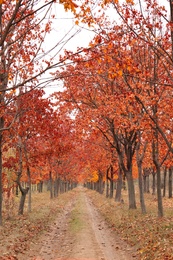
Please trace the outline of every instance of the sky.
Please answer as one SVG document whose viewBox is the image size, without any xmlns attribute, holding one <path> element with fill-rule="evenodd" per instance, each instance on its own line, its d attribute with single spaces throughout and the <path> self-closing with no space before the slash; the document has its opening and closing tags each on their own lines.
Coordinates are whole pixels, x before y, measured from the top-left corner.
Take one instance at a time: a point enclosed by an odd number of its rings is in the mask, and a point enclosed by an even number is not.
<svg viewBox="0 0 173 260">
<path fill-rule="evenodd" d="M 64 50 L 70 50 L 74 52 L 76 51 L 78 47 L 87 47 L 89 43 L 93 38 L 95 34 L 94 33 L 93 31 L 86 27 L 86 28 L 75 25 L 75 21 L 74 20 L 73 15 L 70 11 L 66 12 L 65 13 L 64 6 L 61 4 L 56 3 L 50 13 L 55 15 L 54 19 L 52 19 L 52 29 L 50 33 L 46 39 L 44 43 L 44 50 L 48 50 L 53 47 L 57 42 L 59 44 L 56 48 L 56 52 L 58 53 L 57 58 L 57 60 L 59 55 L 63 55 Z M 57 84 L 53 84 L 46 88 L 45 87 L 46 94 L 47 96 L 57 90 L 58 90 L 58 88 Z M 116 16 L 115 10 L 112 9 L 114 8 L 110 8 L 108 14 L 111 19 L 112 16 L 114 21 Z M 165 2 L 166 6 L 166 9 L 169 9 L 168 4 L 168 2 Z M 162 0 L 158 0 L 159 3 L 164 4 Z"/>
<path fill-rule="evenodd" d="M 51 9 L 51 14 L 55 15 L 54 19 L 52 19 L 52 29 L 48 36 L 46 38 L 43 45 L 45 52 L 50 50 L 52 48 L 57 44 L 57 46 L 53 52 L 47 55 L 53 56 L 52 55 L 56 53 L 57 53 L 57 60 L 59 56 L 59 55 L 63 55 L 65 49 L 70 50 L 74 52 L 76 51 L 78 47 L 87 47 L 89 43 L 93 38 L 95 33 L 87 28 L 86 29 L 76 25 L 74 20 L 73 15 L 70 11 L 66 12 L 65 13 L 64 6 L 61 4 L 55 4 L 52 10 Z M 58 88 L 57 84 L 52 83 L 54 84 L 50 85 L 44 89 L 46 93 L 46 97 L 47 96 L 57 90 Z M 44 11 L 43 13 L 39 13 L 40 17 L 44 15 Z"/>
</svg>

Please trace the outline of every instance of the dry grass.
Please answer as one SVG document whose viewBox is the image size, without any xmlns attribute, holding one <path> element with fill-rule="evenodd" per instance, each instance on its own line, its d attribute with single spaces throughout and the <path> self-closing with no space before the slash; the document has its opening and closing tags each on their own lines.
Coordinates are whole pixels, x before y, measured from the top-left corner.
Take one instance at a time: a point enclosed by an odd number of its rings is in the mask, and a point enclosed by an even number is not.
<svg viewBox="0 0 173 260">
<path fill-rule="evenodd" d="M 8 215 L 5 209 L 4 214 L 4 220 L 3 227 L 0 227 L 0 260 L 13 259 L 18 259 L 17 255 L 23 254 L 26 251 L 30 249 L 31 244 L 36 242 L 39 236 L 43 233 L 50 230 L 49 229 L 55 218 L 62 212 L 65 205 L 70 201 L 73 196 L 76 196 L 76 191 L 74 190 L 67 193 L 61 194 L 58 198 L 54 199 L 50 199 L 49 193 L 46 192 L 42 193 L 37 193 L 32 195 L 32 212 L 27 214 L 27 200 L 26 205 L 25 212 L 23 216 L 18 216 L 17 213 L 19 199 L 15 197 L 15 201 L 13 211 L 14 215 L 10 217 L 11 218 L 6 219 L 7 215 L 9 217 L 9 212 Z"/>
<path fill-rule="evenodd" d="M 93 191 L 88 191 L 89 196 L 91 197 L 93 202 L 110 225 L 113 231 L 115 231 L 120 234 L 123 240 L 127 241 L 130 245 L 135 246 L 139 254 L 139 258 L 142 260 L 173 260 L 173 199 L 163 198 L 164 211 L 165 215 L 162 219 L 157 217 L 157 202 L 156 198 L 150 194 L 146 194 L 145 199 L 146 200 L 147 214 L 142 216 L 141 212 L 137 193 L 137 203 L 138 209 L 134 210 L 128 210 L 127 191 L 123 191 L 123 198 L 125 202 L 124 204 L 120 203 L 116 203 L 113 199 L 106 199 L 104 195 L 101 195 Z"/>
<path fill-rule="evenodd" d="M 173 260 L 173 199 L 164 198 L 163 201 L 165 215 L 162 219 L 157 217 L 157 201 L 156 197 L 149 194 L 145 195 L 147 214 L 142 216 L 138 197 L 138 193 L 136 196 L 137 200 L 137 210 L 128 210 L 128 196 L 127 191 L 123 191 L 124 204 L 120 203 L 115 203 L 113 199 L 106 199 L 105 195 L 101 195 L 94 191 L 86 190 L 87 193 L 91 198 L 93 202 L 107 221 L 112 229 L 113 232 L 117 232 L 121 237 L 131 245 L 136 247 L 140 260 Z M 77 189 L 60 195 L 57 199 L 50 200 L 49 193 L 32 194 L 32 212 L 27 214 L 27 202 L 26 205 L 24 216 L 18 216 L 17 212 L 19 200 L 17 197 L 12 203 L 13 207 L 10 207 L 10 212 L 6 209 L 4 212 L 5 221 L 3 227 L 0 228 L 0 260 L 13 259 L 17 259 L 17 256 L 30 249 L 31 243 L 35 243 L 41 234 L 49 230 L 51 224 L 54 220 L 62 211 L 64 207 L 73 196 L 77 196 Z M 8 219 L 5 217 L 11 217 Z"/>
</svg>

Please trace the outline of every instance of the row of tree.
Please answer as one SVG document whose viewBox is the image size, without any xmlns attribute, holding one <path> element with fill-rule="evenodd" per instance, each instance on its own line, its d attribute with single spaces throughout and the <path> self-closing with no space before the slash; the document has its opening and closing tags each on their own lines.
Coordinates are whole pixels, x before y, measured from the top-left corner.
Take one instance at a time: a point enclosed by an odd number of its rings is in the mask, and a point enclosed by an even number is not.
<svg viewBox="0 0 173 260">
<path fill-rule="evenodd" d="M 122 175 L 126 178 L 128 187 L 129 209 L 136 209 L 136 202 L 134 184 L 134 178 L 138 176 L 140 192 L 140 199 L 142 212 L 146 212 L 143 191 L 142 168 L 153 168 L 156 173 L 157 181 L 158 216 L 163 216 L 161 185 L 161 172 L 163 168 L 172 166 L 173 111 L 172 107 L 173 93 L 172 87 L 173 57 L 173 43 L 172 39 L 173 19 L 172 13 L 173 7 L 171 0 L 170 4 L 171 20 L 165 6 L 161 6 L 155 1 L 140 1 L 136 4 L 132 1 L 118 2 L 120 1 L 104 1 L 116 12 L 117 22 L 106 16 L 106 12 L 100 9 L 101 17 L 92 16 L 98 26 L 97 34 L 84 53 L 75 54 L 71 52 L 67 52 L 64 58 L 68 57 L 70 61 L 63 70 L 59 70 L 55 73 L 55 77 L 60 74 L 63 79 L 64 87 L 64 92 L 58 92 L 54 95 L 57 100 L 57 104 L 61 103 L 64 109 L 75 115 L 75 121 L 78 125 L 77 133 L 85 142 L 85 150 L 96 150 L 91 152 L 88 159 L 98 173 L 99 177 L 107 172 L 107 178 L 112 179 L 115 172 L 121 183 Z M 98 8 L 104 8 L 102 3 Z"/>
<path fill-rule="evenodd" d="M 66 158 L 66 149 L 72 149 L 72 142 L 67 142 L 66 136 L 70 138 L 72 133 L 70 124 L 65 124 L 67 117 L 54 110 L 53 106 L 49 100 L 43 97 L 44 93 L 41 89 L 51 84 L 55 79 L 51 74 L 57 67 L 63 65 L 63 61 L 60 61 L 59 54 L 62 48 L 76 33 L 70 29 L 68 35 L 59 35 L 59 32 L 54 31 L 55 41 L 47 46 L 44 45 L 51 31 L 53 21 L 57 19 L 55 11 L 57 7 L 60 9 L 70 10 L 74 13 L 77 6 L 70 0 L 57 1 L 53 0 L 48 1 L 26 0 L 10 1 L 12 0 L 1 0 L 0 3 L 0 226 L 2 223 L 2 215 L 3 197 L 4 191 L 10 189 L 15 181 L 21 190 L 23 202 L 32 182 L 36 182 L 50 178 L 55 179 L 53 171 L 58 167 L 60 173 L 68 171 L 67 162 L 71 160 Z M 28 181 L 28 188 L 22 187 L 21 182 Z M 68 177 L 64 177 L 72 180 L 73 176 Z"/>
<path fill-rule="evenodd" d="M 97 7 L 95 1 L 83 1 L 79 3 L 69 0 L 60 1 L 64 6 L 65 10 L 71 10 L 76 20 L 75 24 L 86 23 L 96 35 L 87 48 L 79 49 L 76 53 L 66 51 L 64 56 L 58 56 L 64 42 L 59 40 L 47 51 L 42 47 L 47 35 L 51 32 L 51 21 L 56 18 L 52 11 L 56 1 L 45 1 L 41 4 L 35 0 L 29 1 L 23 0 L 13 1 L 5 0 L 0 2 L 0 160 L 0 224 L 2 224 L 2 197 L 4 189 L 10 188 L 14 181 L 21 190 L 23 201 L 32 183 L 46 180 L 50 180 L 51 186 L 60 178 L 66 182 L 82 182 L 98 178 L 101 182 L 106 177 L 112 185 L 115 177 L 119 183 L 117 187 L 121 192 L 122 180 L 127 180 L 130 209 L 136 209 L 134 179 L 139 178 L 140 197 L 142 212 L 146 212 L 143 191 L 143 169 L 153 168 L 156 173 L 157 181 L 158 215 L 163 216 L 161 185 L 161 172 L 165 167 L 171 169 L 173 148 L 172 149 L 173 115 L 172 103 L 173 93 L 172 89 L 173 41 L 173 6 L 171 0 L 169 12 L 155 0 L 138 1 L 138 5 L 132 0 L 121 1 L 115 0 L 98 1 Z M 59 92 L 55 92 L 52 96 L 52 100 L 44 97 L 44 92 L 40 89 L 59 80 L 63 88 Z M 28 188 L 22 187 L 21 181 L 28 182 Z M 113 14 L 108 16 L 110 9 Z"/>
</svg>

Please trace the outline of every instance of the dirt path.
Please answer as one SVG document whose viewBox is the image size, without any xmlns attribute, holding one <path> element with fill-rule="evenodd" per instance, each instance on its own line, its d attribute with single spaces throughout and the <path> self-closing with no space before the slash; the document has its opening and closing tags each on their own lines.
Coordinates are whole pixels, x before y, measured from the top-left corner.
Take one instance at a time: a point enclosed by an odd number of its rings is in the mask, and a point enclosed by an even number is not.
<svg viewBox="0 0 173 260">
<path fill-rule="evenodd" d="M 42 237 L 38 243 L 33 245 L 31 250 L 27 257 L 19 259 L 21 260 L 25 259 L 38 260 L 110 260 L 126 260 L 137 259 L 132 248 L 131 248 L 117 237 L 111 230 L 99 214 L 88 197 L 84 188 L 80 187 L 78 195 L 75 200 L 71 201 L 65 208 L 63 213 L 52 226 L 50 232 Z"/>
</svg>

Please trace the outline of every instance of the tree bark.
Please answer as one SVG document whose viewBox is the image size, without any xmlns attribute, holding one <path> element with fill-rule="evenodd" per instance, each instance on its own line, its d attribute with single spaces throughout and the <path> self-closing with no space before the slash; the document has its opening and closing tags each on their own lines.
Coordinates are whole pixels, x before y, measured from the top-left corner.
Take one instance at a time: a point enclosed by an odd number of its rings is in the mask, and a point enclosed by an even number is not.
<svg viewBox="0 0 173 260">
<path fill-rule="evenodd" d="M 106 174 L 106 198 L 110 197 L 109 196 L 109 177 L 108 176 L 109 172 L 109 168 L 108 167 Z"/>
<path fill-rule="evenodd" d="M 49 175 L 50 187 L 50 197 L 52 200 L 53 196 L 53 184 L 52 173 L 50 169 Z"/>
<path fill-rule="evenodd" d="M 123 180 L 122 175 L 122 171 L 120 167 L 119 168 L 118 175 L 117 186 L 115 198 L 115 201 L 120 202 L 121 200 L 121 195 Z"/>
<path fill-rule="evenodd" d="M 3 195 L 3 191 L 2 176 L 2 133 L 0 133 L 0 226 L 2 226 L 2 203 L 3 197 L 2 193 Z M 2 127 L 3 123 L 3 118 L 0 118 L 0 128 Z"/>
<path fill-rule="evenodd" d="M 166 187 L 167 173 L 167 169 L 165 166 L 164 173 L 163 186 L 163 197 L 167 196 L 166 195 Z"/>
<path fill-rule="evenodd" d="M 158 215 L 159 217 L 163 217 L 163 208 L 162 201 L 161 186 L 161 175 L 160 166 L 157 170 L 157 191 L 158 207 Z"/>
<path fill-rule="evenodd" d="M 134 182 L 132 174 L 132 172 L 127 172 L 126 174 L 128 189 L 129 206 L 129 209 L 134 209 L 138 208 L 136 206 L 135 191 L 134 186 Z"/>
<path fill-rule="evenodd" d="M 153 178 L 152 187 L 152 195 L 155 195 L 156 193 L 156 173 L 154 170 L 152 173 Z"/>
<path fill-rule="evenodd" d="M 43 191 L 43 181 L 40 181 L 37 185 L 37 191 L 40 193 L 44 192 Z"/>
<path fill-rule="evenodd" d="M 155 133 L 156 137 L 156 139 L 157 140 L 153 141 L 152 147 L 153 145 L 152 149 L 153 155 L 153 161 L 156 167 L 157 181 L 157 193 L 158 209 L 158 217 L 163 217 L 163 205 L 162 201 L 161 184 L 161 167 L 159 161 L 159 156 L 158 139 L 157 132 Z"/>
<path fill-rule="evenodd" d="M 110 197 L 109 196 L 109 181 L 107 177 L 106 182 L 106 198 Z"/>
<path fill-rule="evenodd" d="M 147 175 L 143 174 L 143 184 L 144 188 L 143 186 L 144 192 L 145 194 L 146 192 L 146 176 Z"/>
<path fill-rule="evenodd" d="M 148 176 L 146 178 L 146 192 L 149 193 L 150 193 L 150 179 L 149 175 L 150 177 L 149 173 Z"/>
<path fill-rule="evenodd" d="M 101 171 L 99 169 L 99 181 L 98 179 L 99 183 L 99 193 L 102 194 L 103 194 L 104 189 L 103 184 L 103 175 Z"/>
<path fill-rule="evenodd" d="M 142 160 L 138 159 L 138 156 L 137 158 L 138 174 L 138 182 L 139 188 L 140 202 L 141 210 L 142 214 L 146 214 L 146 209 L 144 197 L 143 181 L 142 172 Z"/>
<path fill-rule="evenodd" d="M 19 186 L 20 188 L 21 194 L 20 202 L 19 207 L 18 215 L 23 215 L 24 209 L 24 207 L 26 196 L 29 190 L 29 187 L 25 188 L 26 189 L 21 188 L 21 186 Z"/>
<path fill-rule="evenodd" d="M 139 189 L 140 199 L 140 203 L 142 214 L 146 214 L 146 209 L 144 197 L 143 178 L 142 175 L 142 165 L 144 156 L 147 146 L 147 142 L 145 142 L 143 149 L 141 154 L 140 155 L 141 138 L 141 133 L 142 132 L 138 131 L 138 143 L 136 149 L 136 155 L 138 171 L 138 179 Z"/>
<path fill-rule="evenodd" d="M 169 170 L 169 184 L 168 182 L 169 187 L 168 191 L 169 191 L 168 197 L 171 198 L 172 198 L 172 167 L 170 167 Z"/>
</svg>

